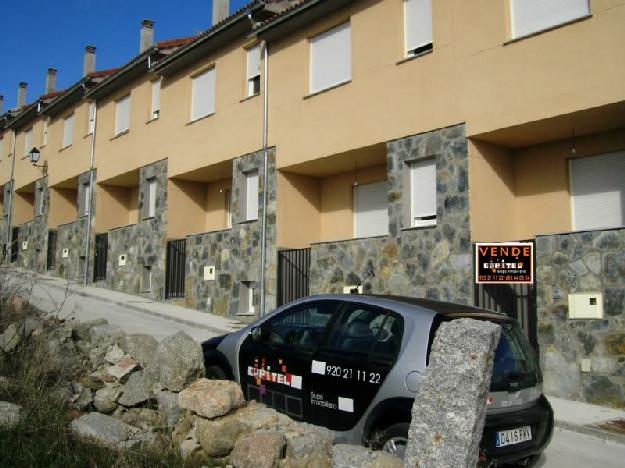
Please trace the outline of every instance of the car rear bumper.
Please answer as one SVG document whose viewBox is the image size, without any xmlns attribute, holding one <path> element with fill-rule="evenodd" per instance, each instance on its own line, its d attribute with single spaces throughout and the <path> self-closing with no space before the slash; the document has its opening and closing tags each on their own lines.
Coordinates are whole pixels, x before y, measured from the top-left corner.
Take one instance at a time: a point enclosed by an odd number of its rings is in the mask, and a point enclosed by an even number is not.
<svg viewBox="0 0 625 468">
<path fill-rule="evenodd" d="M 494 415 L 487 415 L 485 425 L 483 437 L 480 446 L 480 458 L 482 462 L 496 461 L 498 463 L 505 463 L 525 459 L 539 454 L 548 444 L 552 435 L 554 418 L 552 409 L 547 399 L 542 394 L 535 406 L 522 410 Z M 496 447 L 496 432 L 518 428 L 530 425 L 532 433 L 532 440 L 518 444 L 501 447 Z"/>
</svg>

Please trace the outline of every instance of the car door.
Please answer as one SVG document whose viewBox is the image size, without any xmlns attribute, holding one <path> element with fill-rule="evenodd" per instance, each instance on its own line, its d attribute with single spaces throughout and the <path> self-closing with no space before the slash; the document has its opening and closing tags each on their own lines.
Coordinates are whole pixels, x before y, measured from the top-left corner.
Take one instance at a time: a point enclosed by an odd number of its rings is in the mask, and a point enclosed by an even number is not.
<svg viewBox="0 0 625 468">
<path fill-rule="evenodd" d="M 330 326 L 340 305 L 340 301 L 314 301 L 296 305 L 267 320 L 260 325 L 245 338 L 240 348 L 239 357 L 240 380 L 246 399 L 260 401 L 298 420 L 309 420 L 310 412 L 308 393 L 310 369 L 310 363 L 320 344 L 326 338 Z"/>
<path fill-rule="evenodd" d="M 399 314 L 380 308 L 364 304 L 350 303 L 341 312 L 325 342 L 316 352 L 311 363 L 309 386 L 311 413 L 309 422 L 340 431 L 349 430 L 358 422 L 372 401 L 395 362 L 400 349 L 403 333 L 403 319 Z"/>
</svg>

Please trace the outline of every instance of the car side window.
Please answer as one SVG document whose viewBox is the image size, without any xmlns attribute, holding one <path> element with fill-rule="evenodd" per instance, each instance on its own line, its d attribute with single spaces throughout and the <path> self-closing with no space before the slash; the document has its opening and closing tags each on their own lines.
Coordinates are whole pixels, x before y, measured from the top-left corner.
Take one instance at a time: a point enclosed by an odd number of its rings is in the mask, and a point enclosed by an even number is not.
<svg viewBox="0 0 625 468">
<path fill-rule="evenodd" d="M 327 326 L 338 307 L 338 303 L 330 301 L 324 301 L 320 302 L 314 302 L 297 305 L 290 309 L 269 320 L 266 326 L 268 330 L 267 339 L 268 344 L 273 345 L 282 345 L 293 346 L 299 348 L 315 348 L 320 345 L 326 330 Z"/>
<path fill-rule="evenodd" d="M 403 332 L 403 320 L 399 315 L 380 308 L 363 305 L 355 304 L 349 306 L 340 319 L 330 340 L 330 347 L 337 351 L 386 355 L 393 358 L 397 356 L 401 343 Z"/>
</svg>

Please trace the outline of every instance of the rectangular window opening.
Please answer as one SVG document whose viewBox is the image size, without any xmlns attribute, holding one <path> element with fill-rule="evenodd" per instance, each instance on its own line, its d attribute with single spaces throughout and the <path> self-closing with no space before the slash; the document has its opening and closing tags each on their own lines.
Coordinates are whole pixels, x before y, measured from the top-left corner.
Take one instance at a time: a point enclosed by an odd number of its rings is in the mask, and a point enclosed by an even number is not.
<svg viewBox="0 0 625 468">
<path fill-rule="evenodd" d="M 259 203 L 258 204 L 259 190 L 259 172 L 257 169 L 244 173 L 244 184 L 242 188 L 244 193 L 242 199 L 244 202 L 244 206 L 242 206 L 243 217 L 243 221 L 250 221 L 258 219 Z"/>
<path fill-rule="evenodd" d="M 211 114 L 215 112 L 215 67 L 211 67 L 211 68 L 192 78 L 192 92 L 191 115 L 191 120 L 193 121 Z"/>
<path fill-rule="evenodd" d="M 590 14 L 589 0 L 510 0 L 512 39 L 526 36 L 581 18 Z"/>
<path fill-rule="evenodd" d="M 351 29 L 350 22 L 346 22 L 314 37 L 310 41 L 310 92 L 313 93 L 326 89 L 351 80 Z"/>
<path fill-rule="evenodd" d="M 65 118 L 64 121 L 63 144 L 63 148 L 69 147 L 72 143 L 73 137 L 73 120 L 74 114 L 71 114 Z"/>
<path fill-rule="evenodd" d="M 151 86 L 152 90 L 151 113 L 151 119 L 157 119 L 160 114 L 160 101 L 161 85 L 162 79 L 159 79 L 152 81 Z"/>
<path fill-rule="evenodd" d="M 147 193 L 146 195 L 147 217 L 150 218 L 155 216 L 156 206 L 156 198 L 157 184 L 155 178 L 147 179 Z"/>
<path fill-rule="evenodd" d="M 152 266 L 150 265 L 144 265 L 143 267 L 142 284 L 142 291 L 145 292 L 150 292 L 152 289 Z"/>
<path fill-rule="evenodd" d="M 93 134 L 93 133 L 95 129 L 95 120 L 96 106 L 95 102 L 91 102 L 89 105 L 88 116 L 87 129 L 87 133 L 88 135 Z"/>
<path fill-rule="evenodd" d="M 417 56 L 433 49 L 432 0 L 404 0 L 404 32 L 406 56 Z"/>
<path fill-rule="evenodd" d="M 413 227 L 419 227 L 432 226 L 436 224 L 436 162 L 435 158 L 420 160 L 409 163 L 410 175 L 410 204 L 411 208 L 410 213 L 410 225 Z"/>
<path fill-rule="evenodd" d="M 260 45 L 257 45 L 247 50 L 247 96 L 253 96 L 260 93 L 260 64 L 261 56 Z"/>
<path fill-rule="evenodd" d="M 250 281 L 240 281 L 239 296 L 239 315 L 254 315 L 256 310 L 255 303 L 254 305 L 256 286 L 256 282 Z"/>
<path fill-rule="evenodd" d="M 25 134 L 24 147 L 24 155 L 26 156 L 30 153 L 33 148 L 33 129 L 31 126 L 31 128 L 27 130 Z"/>
<path fill-rule="evenodd" d="M 129 130 L 130 118 L 130 95 L 127 95 L 116 101 L 115 129 L 115 135 L 118 135 L 128 130 Z"/>
<path fill-rule="evenodd" d="M 83 193 L 82 214 L 83 216 L 88 215 L 90 211 L 90 197 L 91 187 L 89 183 L 84 183 L 83 186 Z"/>
<path fill-rule="evenodd" d="M 44 195 L 43 187 L 39 187 L 37 193 L 37 215 L 43 215 L 44 199 L 43 195 Z"/>
<path fill-rule="evenodd" d="M 388 185 L 386 181 L 382 181 L 366 184 L 358 185 L 354 187 L 354 237 L 358 238 L 378 236 L 388 234 Z"/>
</svg>

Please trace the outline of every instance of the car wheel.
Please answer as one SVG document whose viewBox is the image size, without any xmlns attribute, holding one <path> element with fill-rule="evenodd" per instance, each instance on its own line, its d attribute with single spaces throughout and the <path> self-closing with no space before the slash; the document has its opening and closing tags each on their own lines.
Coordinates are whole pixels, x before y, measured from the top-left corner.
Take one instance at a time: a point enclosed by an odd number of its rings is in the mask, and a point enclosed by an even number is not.
<svg viewBox="0 0 625 468">
<path fill-rule="evenodd" d="M 402 459 L 404 458 L 408 441 L 408 437 L 409 423 L 397 423 L 382 431 L 379 437 L 379 441 L 376 445 L 384 451 Z"/>
<path fill-rule="evenodd" d="M 207 367 L 206 368 L 206 377 L 211 380 L 229 380 L 227 375 L 220 366 L 209 366 Z"/>
</svg>

